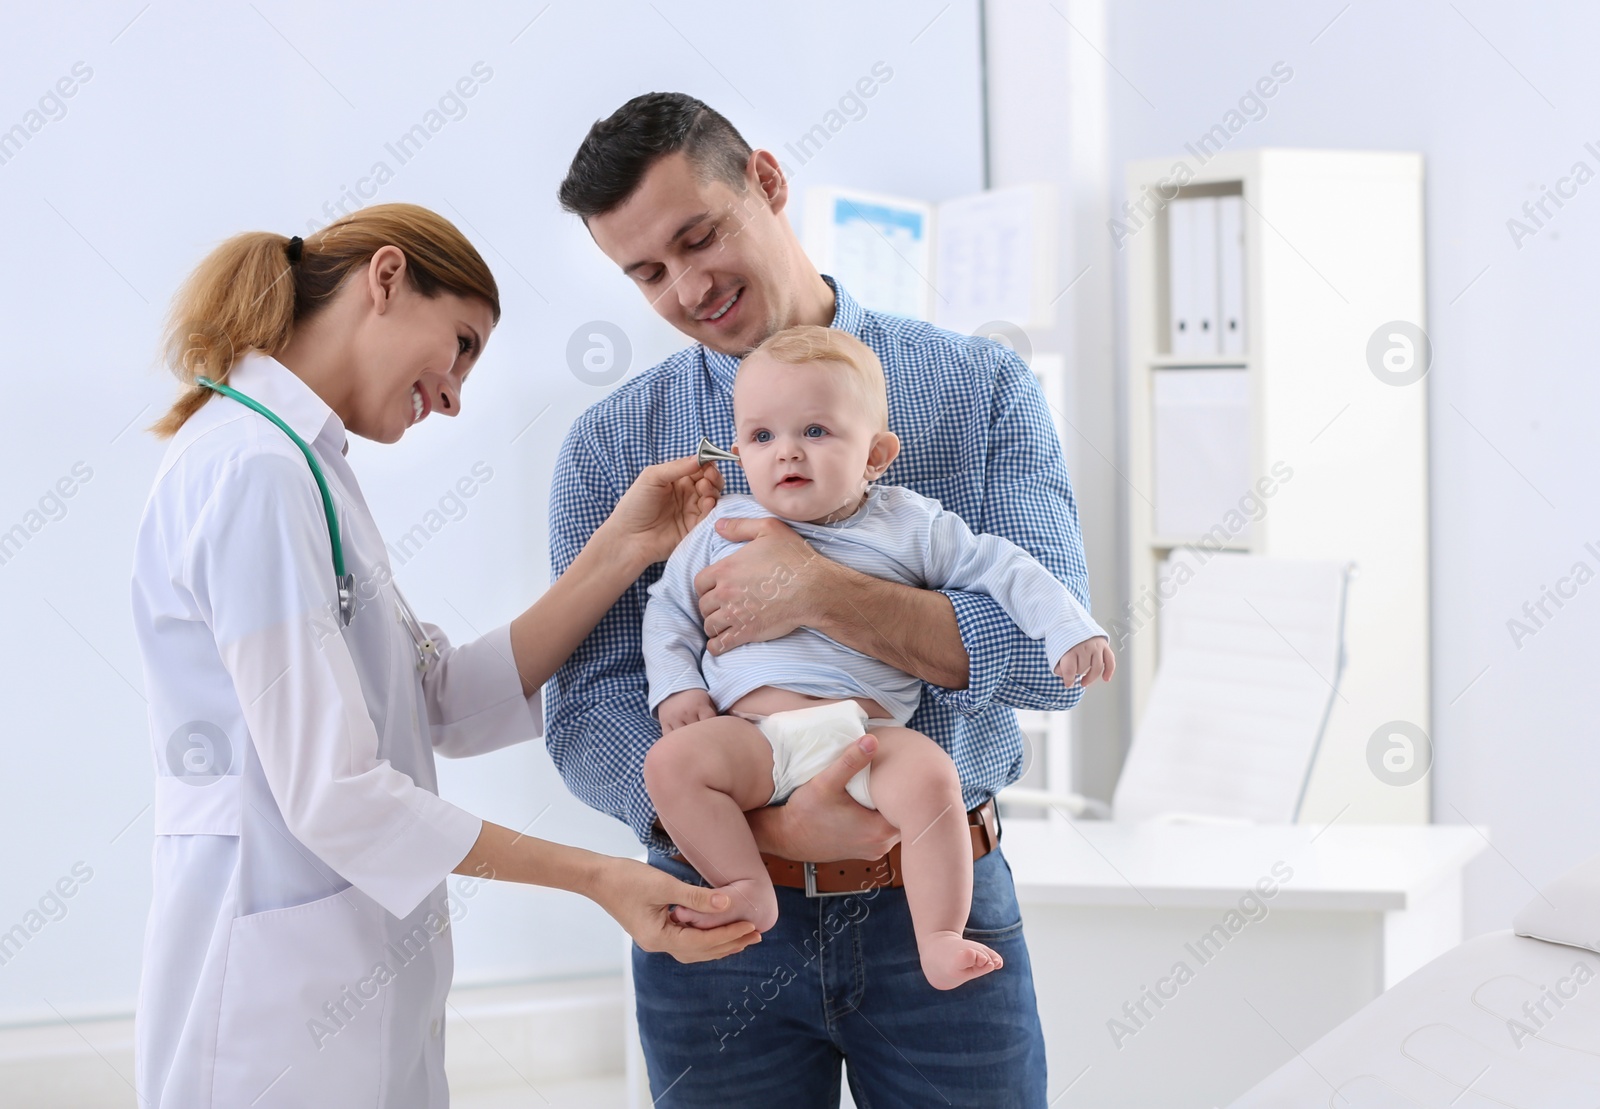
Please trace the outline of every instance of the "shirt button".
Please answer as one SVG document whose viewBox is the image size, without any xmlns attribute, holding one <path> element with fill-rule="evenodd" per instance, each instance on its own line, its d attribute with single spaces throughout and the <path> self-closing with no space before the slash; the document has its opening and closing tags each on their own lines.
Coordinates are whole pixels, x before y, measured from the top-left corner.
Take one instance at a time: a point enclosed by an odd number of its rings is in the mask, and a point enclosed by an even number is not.
<svg viewBox="0 0 1600 1109">
<path fill-rule="evenodd" d="M 430 1035 L 436 1038 L 440 1035 L 440 1021 L 436 1018 L 430 1023 Z"/>
</svg>

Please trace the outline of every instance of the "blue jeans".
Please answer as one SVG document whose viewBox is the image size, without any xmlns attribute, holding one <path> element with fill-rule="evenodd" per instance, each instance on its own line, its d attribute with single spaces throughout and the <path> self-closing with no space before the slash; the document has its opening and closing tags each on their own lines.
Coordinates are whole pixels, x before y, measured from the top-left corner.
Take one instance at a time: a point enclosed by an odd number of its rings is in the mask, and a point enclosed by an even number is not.
<svg viewBox="0 0 1600 1109">
<path fill-rule="evenodd" d="M 904 890 L 881 888 L 847 896 L 808 899 L 802 890 L 778 887 L 779 921 L 760 943 L 724 960 L 682 965 L 670 956 L 632 949 L 638 1019 L 655 1105 L 660 1109 L 815 1109 L 838 1106 L 841 1060 L 848 1058 L 851 1093 L 859 1109 L 1044 1109 L 1047 1066 L 1030 965 L 1010 868 L 998 848 L 974 863 L 974 896 L 966 934 L 1001 953 L 1005 967 L 950 991 L 934 990 L 922 974 Z M 690 883 L 705 884 L 684 860 L 652 856 L 651 864 Z"/>
</svg>

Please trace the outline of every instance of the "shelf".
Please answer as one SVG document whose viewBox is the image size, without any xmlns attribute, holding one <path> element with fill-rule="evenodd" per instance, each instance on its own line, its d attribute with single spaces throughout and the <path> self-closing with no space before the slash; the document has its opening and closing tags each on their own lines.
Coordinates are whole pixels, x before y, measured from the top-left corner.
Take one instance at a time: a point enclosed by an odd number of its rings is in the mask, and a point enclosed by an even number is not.
<svg viewBox="0 0 1600 1109">
<path fill-rule="evenodd" d="M 1239 356 L 1178 356 L 1164 354 L 1154 356 L 1148 359 L 1148 364 L 1154 369 L 1171 368 L 1202 368 L 1206 369 L 1227 368 L 1247 369 L 1248 365 L 1248 358 Z"/>
<path fill-rule="evenodd" d="M 1203 536 L 1180 538 L 1158 537 L 1152 536 L 1147 539 L 1147 546 L 1152 549 L 1171 550 L 1181 547 L 1195 547 L 1202 546 L 1202 541 L 1208 538 Z M 1206 544 L 1203 549 L 1212 550 L 1235 551 L 1248 554 L 1252 549 L 1252 545 L 1247 543 L 1229 542 L 1218 547 Z"/>
</svg>

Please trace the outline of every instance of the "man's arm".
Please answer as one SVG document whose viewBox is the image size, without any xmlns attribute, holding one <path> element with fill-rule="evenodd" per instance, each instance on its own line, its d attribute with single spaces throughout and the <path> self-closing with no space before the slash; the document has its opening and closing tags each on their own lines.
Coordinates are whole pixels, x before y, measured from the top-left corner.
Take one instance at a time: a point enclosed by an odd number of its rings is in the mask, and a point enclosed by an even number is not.
<svg viewBox="0 0 1600 1109">
<path fill-rule="evenodd" d="M 625 822 L 645 844 L 660 852 L 671 850 L 670 842 L 653 830 L 655 811 L 644 788 L 642 767 L 646 751 L 661 733 L 646 704 L 646 681 L 640 653 L 642 619 L 647 593 L 642 579 L 628 589 L 546 685 L 547 748 L 568 789 L 585 804 Z M 550 502 L 550 540 L 553 579 L 561 575 L 612 510 L 624 487 L 586 436 L 586 421 L 580 418 L 566 434 L 556 462 Z"/>
<path fill-rule="evenodd" d="M 728 540 L 747 544 L 739 552 L 696 577 L 697 588 L 716 582 L 709 590 L 702 588 L 700 603 L 712 654 L 721 654 L 741 644 L 774 639 L 799 627 L 811 627 L 849 647 L 886 662 L 926 682 L 957 688 L 966 686 L 969 661 L 951 601 L 946 595 L 867 575 L 825 557 L 779 519 L 768 517 L 747 519 L 730 517 L 717 521 L 717 532 Z"/>
<path fill-rule="evenodd" d="M 975 531 L 1002 536 L 1032 555 L 1089 610 L 1088 580 L 1076 507 L 1059 437 L 1042 390 L 1030 369 L 1014 352 L 992 343 L 996 379 L 990 425 L 990 446 L 980 520 L 968 521 Z M 1067 686 L 1055 675 L 1044 643 L 1030 638 L 1012 621 L 998 601 L 985 594 L 946 589 L 972 662 L 965 688 L 928 684 L 929 694 L 963 714 L 973 714 L 996 702 L 1013 708 L 1055 711 L 1070 709 L 1082 697 L 1082 686 Z"/>
<path fill-rule="evenodd" d="M 1044 642 L 1047 660 L 1056 663 L 1074 647 L 1092 638 L 1107 635 L 1073 594 L 1030 554 L 1004 537 L 992 534 L 974 534 L 958 514 L 944 510 L 935 502 L 925 502 L 917 508 L 928 511 L 926 536 L 921 546 L 926 553 L 926 579 L 943 587 L 982 593 L 998 601 L 1014 624 L 1032 639 Z"/>
<path fill-rule="evenodd" d="M 961 690 L 968 685 L 970 659 L 951 600 L 947 595 L 867 575 L 828 560 L 827 580 L 816 594 L 823 604 L 807 625 L 859 652 L 888 663 L 926 683 Z"/>
</svg>

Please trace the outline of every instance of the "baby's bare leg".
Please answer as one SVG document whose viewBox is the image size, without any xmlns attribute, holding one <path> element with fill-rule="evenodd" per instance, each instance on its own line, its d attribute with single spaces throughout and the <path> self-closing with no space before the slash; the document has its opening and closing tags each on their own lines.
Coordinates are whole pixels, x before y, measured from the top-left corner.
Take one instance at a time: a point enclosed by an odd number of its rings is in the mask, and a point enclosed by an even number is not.
<svg viewBox="0 0 1600 1109">
<path fill-rule="evenodd" d="M 730 895 L 732 906 L 722 913 L 701 913 L 679 907 L 675 914 L 681 922 L 707 928 L 738 920 L 748 920 L 765 932 L 777 922 L 776 894 L 743 813 L 767 805 L 774 790 L 772 746 L 754 724 L 736 717 L 721 716 L 680 727 L 662 737 L 648 752 L 644 766 L 645 783 L 668 835 L 701 876 Z"/>
<path fill-rule="evenodd" d="M 936 989 L 951 989 L 1002 966 L 1002 957 L 986 946 L 963 937 L 972 897 L 972 843 L 955 768 L 947 753 L 925 735 L 902 727 L 872 728 L 881 743 L 870 772 L 869 791 L 881 814 L 899 829 L 906 893 L 925 976 Z"/>
</svg>

